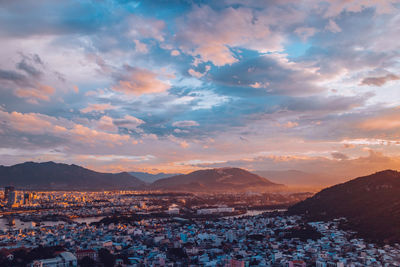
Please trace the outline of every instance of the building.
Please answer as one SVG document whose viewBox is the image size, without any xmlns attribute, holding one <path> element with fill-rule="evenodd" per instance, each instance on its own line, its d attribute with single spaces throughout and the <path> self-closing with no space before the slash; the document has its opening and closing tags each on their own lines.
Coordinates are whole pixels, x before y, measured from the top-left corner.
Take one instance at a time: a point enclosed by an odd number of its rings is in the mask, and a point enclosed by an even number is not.
<svg viewBox="0 0 400 267">
<path fill-rule="evenodd" d="M 76 267 L 77 265 L 77 258 L 70 252 L 61 252 L 57 257 L 48 259 L 36 260 L 29 266 L 33 267 Z"/>
<path fill-rule="evenodd" d="M 87 249 L 83 250 L 77 250 L 75 254 L 77 258 L 77 260 L 80 260 L 84 258 L 84 257 L 88 257 L 95 261 L 97 260 L 97 252 L 95 250 L 91 249 Z"/>
<path fill-rule="evenodd" d="M 174 204 L 170 206 L 168 210 L 168 214 L 179 214 L 179 210 L 180 211 L 178 206 L 175 204 Z"/>
<path fill-rule="evenodd" d="M 12 190 L 14 191 L 9 191 L 8 194 L 7 201 L 7 205 L 8 207 L 12 207 L 16 205 L 17 201 L 17 195 L 16 191 Z"/>
<path fill-rule="evenodd" d="M 15 188 L 12 186 L 6 186 L 4 190 L 4 201 L 8 201 L 8 197 L 10 192 L 15 191 Z"/>
<path fill-rule="evenodd" d="M 224 266 L 225 267 L 243 267 L 245 266 L 245 262 L 240 260 L 230 259 L 228 260 L 227 260 Z"/>
<path fill-rule="evenodd" d="M 289 261 L 287 266 L 290 267 L 306 267 L 306 263 L 303 261 L 299 260 L 295 260 L 293 261 Z"/>
<path fill-rule="evenodd" d="M 24 192 L 23 203 L 25 205 L 27 205 L 32 203 L 33 195 L 34 194 L 26 192 L 25 194 Z"/>
</svg>

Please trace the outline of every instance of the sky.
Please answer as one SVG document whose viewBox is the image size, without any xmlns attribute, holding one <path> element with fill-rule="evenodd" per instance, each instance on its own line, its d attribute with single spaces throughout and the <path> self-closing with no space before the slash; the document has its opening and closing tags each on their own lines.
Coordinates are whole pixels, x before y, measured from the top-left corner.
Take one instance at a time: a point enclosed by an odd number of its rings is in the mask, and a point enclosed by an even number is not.
<svg viewBox="0 0 400 267">
<path fill-rule="evenodd" d="M 292 169 L 352 176 L 389 168 L 398 170 L 400 162 L 400 1 L 346 0 L 197 1 L 59 0 L 0 1 L 0 164 L 10 165 L 27 161 L 53 161 L 79 165 L 101 171 L 187 172 L 198 169 L 227 166 L 241 167 L 250 170 L 285 170 Z"/>
</svg>

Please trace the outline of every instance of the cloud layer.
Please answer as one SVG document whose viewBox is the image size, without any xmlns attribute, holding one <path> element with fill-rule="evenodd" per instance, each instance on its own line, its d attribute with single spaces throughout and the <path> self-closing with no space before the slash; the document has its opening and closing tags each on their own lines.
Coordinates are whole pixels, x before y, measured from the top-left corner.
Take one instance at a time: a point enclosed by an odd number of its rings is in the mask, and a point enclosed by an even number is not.
<svg viewBox="0 0 400 267">
<path fill-rule="evenodd" d="M 341 176 L 356 175 L 384 168 L 396 168 L 399 161 L 400 81 L 399 1 L 347 1 L 343 0 L 273 1 L 176 1 L 172 6 L 159 1 L 142 2 L 124 1 L 39 1 L 27 0 L 23 4 L 16 1 L 1 2 L 0 7 L 0 39 L 2 46 L 0 54 L 0 159 L 3 164 L 12 164 L 28 160 L 53 160 L 79 164 L 105 171 L 128 170 L 186 172 L 194 169 L 227 165 L 243 167 L 253 170 L 298 169 L 318 172 L 337 171 Z"/>
</svg>

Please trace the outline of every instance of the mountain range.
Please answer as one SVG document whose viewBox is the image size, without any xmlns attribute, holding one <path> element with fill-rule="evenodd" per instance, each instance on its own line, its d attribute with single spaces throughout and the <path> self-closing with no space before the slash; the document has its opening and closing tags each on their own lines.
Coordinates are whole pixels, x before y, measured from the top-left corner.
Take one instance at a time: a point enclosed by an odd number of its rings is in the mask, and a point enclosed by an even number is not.
<svg viewBox="0 0 400 267">
<path fill-rule="evenodd" d="M 288 209 L 288 214 L 301 214 L 313 221 L 326 220 L 344 217 L 348 220 L 343 226 L 357 231 L 360 236 L 373 241 L 389 243 L 396 242 L 400 242 L 400 172 L 390 170 L 386 170 L 369 175 L 361 177 L 324 189 L 312 197 L 296 204 Z"/>
<path fill-rule="evenodd" d="M 65 189 L 72 190 L 99 190 L 128 189 L 137 189 L 142 188 L 147 185 L 141 180 L 125 172 L 118 173 L 114 174 L 110 173 L 102 173 L 94 171 L 75 165 L 70 165 L 61 163 L 47 162 L 40 163 L 30 162 L 27 162 L 10 166 L 0 166 L 0 186 L 12 185 L 18 188 L 57 190 Z"/>
<path fill-rule="evenodd" d="M 38 190 L 118 190 L 122 189 L 141 190 L 177 191 L 198 192 L 242 192 L 251 191 L 262 192 L 281 189 L 285 186 L 274 183 L 264 178 L 239 168 L 224 168 L 195 171 L 186 175 L 181 174 L 170 177 L 159 179 L 152 183 L 147 183 L 128 172 L 114 173 L 103 173 L 90 170 L 73 164 L 71 165 L 60 163 L 50 162 L 36 163 L 31 161 L 11 166 L 0 166 L 0 186 L 6 186 L 11 185 L 18 188 Z M 147 178 L 155 179 L 156 176 L 147 175 Z M 145 179 L 146 175 L 142 173 L 142 179 Z M 158 174 L 159 177 L 168 174 Z"/>
</svg>

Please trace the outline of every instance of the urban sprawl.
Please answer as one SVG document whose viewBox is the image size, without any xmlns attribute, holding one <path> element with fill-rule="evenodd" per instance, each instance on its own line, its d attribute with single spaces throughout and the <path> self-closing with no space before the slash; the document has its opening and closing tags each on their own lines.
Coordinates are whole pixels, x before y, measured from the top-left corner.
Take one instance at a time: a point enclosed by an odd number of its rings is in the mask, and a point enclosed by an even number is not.
<svg viewBox="0 0 400 267">
<path fill-rule="evenodd" d="M 319 267 L 342 266 L 400 266 L 400 248 L 398 244 L 382 246 L 367 242 L 357 237 L 354 232 L 341 230 L 338 224 L 346 218 L 340 218 L 326 222 L 306 222 L 301 216 L 290 216 L 278 209 L 306 198 L 309 194 L 263 194 L 213 195 L 201 196 L 190 194 L 117 191 L 119 192 L 31 192 L 17 191 L 12 187 L 6 187 L 2 196 L 0 227 L 0 266 L 66 267 L 71 266 L 290 266 L 315 266 Z M 48 257 L 41 257 L 36 255 L 38 251 L 45 251 Z"/>
</svg>

